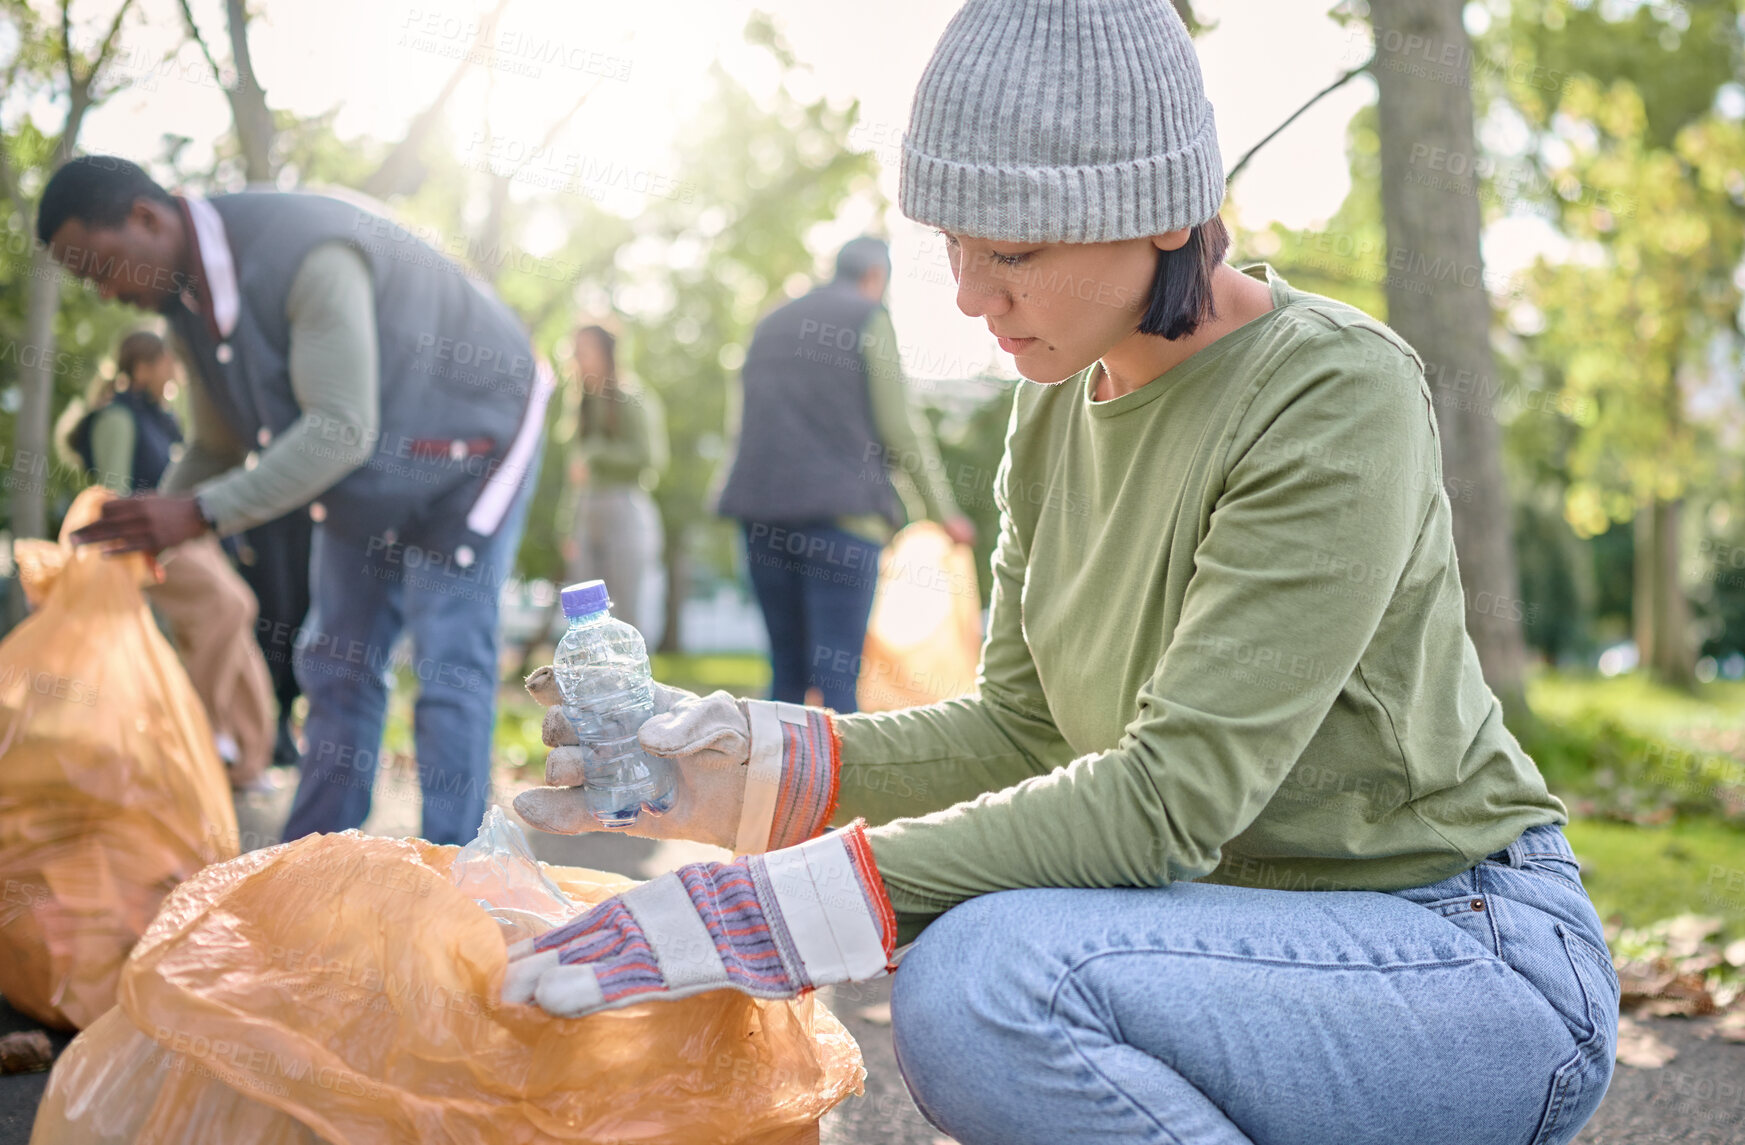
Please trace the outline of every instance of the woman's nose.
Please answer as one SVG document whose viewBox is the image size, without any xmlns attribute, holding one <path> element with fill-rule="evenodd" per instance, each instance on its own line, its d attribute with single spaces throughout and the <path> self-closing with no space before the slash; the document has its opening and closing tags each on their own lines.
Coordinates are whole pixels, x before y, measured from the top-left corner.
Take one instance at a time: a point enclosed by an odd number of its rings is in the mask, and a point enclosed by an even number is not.
<svg viewBox="0 0 1745 1145">
<path fill-rule="evenodd" d="M 1010 309 L 1010 298 L 999 279 L 989 273 L 985 261 L 966 255 L 961 259 L 958 279 L 957 304 L 961 312 L 970 317 L 999 316 Z"/>
</svg>

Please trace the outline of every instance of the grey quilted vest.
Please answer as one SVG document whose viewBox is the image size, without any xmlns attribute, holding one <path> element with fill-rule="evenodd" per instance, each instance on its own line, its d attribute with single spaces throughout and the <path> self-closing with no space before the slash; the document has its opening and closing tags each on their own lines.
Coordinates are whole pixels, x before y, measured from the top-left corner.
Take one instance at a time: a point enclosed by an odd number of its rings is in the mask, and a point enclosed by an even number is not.
<svg viewBox="0 0 1745 1145">
<path fill-rule="evenodd" d="M 901 504 L 887 474 L 871 408 L 862 332 L 878 303 L 865 298 L 849 283 L 830 283 L 769 313 L 758 325 L 742 370 L 743 399 L 740 436 L 732 466 L 716 504 L 719 514 L 744 520 L 802 523 L 855 514 L 878 513 L 896 527 L 902 524 Z"/>
<path fill-rule="evenodd" d="M 181 306 L 170 307 L 168 319 L 190 352 L 219 412 L 242 442 L 263 446 L 300 417 L 288 373 L 289 322 L 285 310 L 291 284 L 306 255 L 319 244 L 339 239 L 360 252 L 373 276 L 379 359 L 380 415 L 373 457 L 318 497 L 325 526 L 354 541 L 393 540 L 445 552 L 480 544 L 496 525 L 474 533 L 466 519 L 517 434 L 533 388 L 535 365 L 527 333 L 509 309 L 470 280 L 462 268 L 394 223 L 338 199 L 309 193 L 243 192 L 209 199 L 224 223 L 240 296 L 238 320 L 228 340 L 216 340 L 204 319 Z"/>
</svg>

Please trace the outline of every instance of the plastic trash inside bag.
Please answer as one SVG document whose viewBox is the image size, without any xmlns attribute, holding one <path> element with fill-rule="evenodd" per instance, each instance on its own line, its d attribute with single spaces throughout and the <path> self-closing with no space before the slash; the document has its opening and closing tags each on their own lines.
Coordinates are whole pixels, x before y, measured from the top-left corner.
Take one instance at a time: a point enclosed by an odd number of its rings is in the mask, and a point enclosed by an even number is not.
<svg viewBox="0 0 1745 1145">
<path fill-rule="evenodd" d="M 921 520 L 902 529 L 881 557 L 880 573 L 868 626 L 857 690 L 857 705 L 861 711 L 886 711 L 933 703 L 975 692 L 981 640 L 981 605 L 973 552 L 969 547 L 955 544 L 939 524 Z"/>
<path fill-rule="evenodd" d="M 478 835 L 455 855 L 450 869 L 453 884 L 501 924 L 506 945 L 542 933 L 575 916 L 579 911 L 534 857 L 523 831 L 508 819 L 501 806 L 493 805 L 487 809 Z"/>
<path fill-rule="evenodd" d="M 535 864 L 512 823 L 489 821 L 468 849 L 345 833 L 311 836 L 209 868 L 172 894 L 122 975 L 119 1008 L 62 1052 L 39 1110 L 32 1145 L 229 1145 L 233 1142 L 500 1145 L 546 1142 L 740 1143 L 774 1145 L 816 1140 L 818 1118 L 847 1095 L 860 1092 L 865 1073 L 855 1041 L 814 997 L 772 1003 L 727 990 L 568 1020 L 498 1000 L 507 960 L 506 930 L 495 911 L 543 915 L 560 897 L 576 912 L 636 884 L 609 874 Z"/>
<path fill-rule="evenodd" d="M 20 578 L 35 609 L 0 645 L 0 995 L 21 1011 L 52 1027 L 85 1027 L 113 1006 L 120 968 L 169 891 L 208 863 L 236 856 L 238 831 L 229 785 L 202 707 L 175 653 L 153 622 L 140 588 L 153 568 L 144 556 L 104 557 L 94 546 L 76 549 L 66 540 L 72 531 L 96 519 L 109 492 L 90 488 L 73 501 L 59 543 L 20 540 L 16 545 Z"/>
</svg>

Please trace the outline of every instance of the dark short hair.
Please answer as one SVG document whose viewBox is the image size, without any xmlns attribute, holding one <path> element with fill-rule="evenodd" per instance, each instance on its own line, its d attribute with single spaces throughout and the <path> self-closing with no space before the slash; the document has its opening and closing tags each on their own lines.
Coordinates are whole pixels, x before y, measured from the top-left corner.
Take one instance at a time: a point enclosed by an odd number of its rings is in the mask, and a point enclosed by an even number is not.
<svg viewBox="0 0 1745 1145">
<path fill-rule="evenodd" d="M 138 365 L 159 360 L 167 351 L 166 342 L 157 334 L 149 330 L 137 330 L 128 334 L 118 345 L 116 367 L 117 373 L 127 375 L 130 379 Z"/>
<path fill-rule="evenodd" d="M 37 238 L 46 245 L 69 219 L 77 219 L 88 227 L 110 229 L 120 227 L 137 200 L 147 199 L 173 206 L 174 198 L 135 163 L 117 156 L 91 155 L 73 158 L 55 172 L 44 189 L 39 205 L 36 228 Z"/>
<path fill-rule="evenodd" d="M 1175 251 L 1159 251 L 1147 309 L 1138 327 L 1140 332 L 1174 340 L 1191 335 L 1204 322 L 1216 316 L 1213 304 L 1212 282 L 1214 273 L 1227 254 L 1231 240 L 1229 231 L 1220 217 L 1215 217 L 1192 228 L 1187 242 Z"/>
<path fill-rule="evenodd" d="M 891 269 L 891 262 L 888 245 L 882 240 L 867 235 L 851 240 L 843 246 L 836 257 L 834 275 L 836 280 L 858 280 L 872 269 L 882 269 L 888 277 Z"/>
</svg>

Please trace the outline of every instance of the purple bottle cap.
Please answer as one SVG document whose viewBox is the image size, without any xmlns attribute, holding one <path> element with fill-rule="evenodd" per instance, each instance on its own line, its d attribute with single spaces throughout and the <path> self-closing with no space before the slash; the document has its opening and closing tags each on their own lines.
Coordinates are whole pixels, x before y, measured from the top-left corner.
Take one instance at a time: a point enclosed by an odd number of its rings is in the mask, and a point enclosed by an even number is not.
<svg viewBox="0 0 1745 1145">
<path fill-rule="evenodd" d="M 605 611 L 610 607 L 610 601 L 604 580 L 591 580 L 566 586 L 561 592 L 561 605 L 566 618 L 573 619 Z"/>
</svg>

